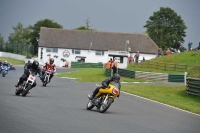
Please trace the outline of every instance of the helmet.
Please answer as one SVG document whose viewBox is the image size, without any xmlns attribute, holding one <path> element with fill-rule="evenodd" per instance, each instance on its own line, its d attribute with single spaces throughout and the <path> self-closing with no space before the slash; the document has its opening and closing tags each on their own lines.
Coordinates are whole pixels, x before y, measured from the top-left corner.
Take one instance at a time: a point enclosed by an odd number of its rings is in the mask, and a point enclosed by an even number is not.
<svg viewBox="0 0 200 133">
<path fill-rule="evenodd" d="M 28 59 L 28 63 L 31 63 L 30 59 L 29 61 Z"/>
<path fill-rule="evenodd" d="M 50 64 L 52 65 L 54 63 L 54 59 L 52 57 L 50 60 Z"/>
<path fill-rule="evenodd" d="M 7 63 L 7 61 L 4 61 L 4 63 Z"/>
<path fill-rule="evenodd" d="M 120 80 L 120 75 L 116 73 L 113 75 L 113 79 L 115 82 L 119 82 Z"/>
<path fill-rule="evenodd" d="M 34 69 L 38 69 L 39 65 L 39 62 L 35 60 L 34 62 L 33 60 L 32 66 Z"/>
</svg>

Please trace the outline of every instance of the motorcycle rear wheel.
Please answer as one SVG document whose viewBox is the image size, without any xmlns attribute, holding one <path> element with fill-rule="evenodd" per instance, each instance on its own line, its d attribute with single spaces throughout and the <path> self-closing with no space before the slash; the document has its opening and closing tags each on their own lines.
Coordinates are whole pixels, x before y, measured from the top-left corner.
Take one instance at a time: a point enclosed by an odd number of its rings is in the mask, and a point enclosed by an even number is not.
<svg viewBox="0 0 200 133">
<path fill-rule="evenodd" d="M 89 103 L 88 101 L 86 108 L 88 109 L 86 110 L 91 110 L 94 106 L 91 100 L 89 100 Z"/>
<path fill-rule="evenodd" d="M 107 103 L 107 104 L 102 103 L 102 104 L 99 109 L 99 112 L 102 113 L 103 113 L 110 107 L 114 100 L 113 98 L 108 98 Z"/>
<path fill-rule="evenodd" d="M 26 90 L 23 90 L 22 95 L 24 98 L 26 96 L 31 88 L 31 86 L 32 85 L 28 84 Z"/>
</svg>

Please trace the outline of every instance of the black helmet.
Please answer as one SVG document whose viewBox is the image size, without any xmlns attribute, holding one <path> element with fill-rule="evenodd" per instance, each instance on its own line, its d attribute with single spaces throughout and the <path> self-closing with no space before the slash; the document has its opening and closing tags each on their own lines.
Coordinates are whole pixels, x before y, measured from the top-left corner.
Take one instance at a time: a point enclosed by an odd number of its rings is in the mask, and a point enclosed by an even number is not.
<svg viewBox="0 0 200 133">
<path fill-rule="evenodd" d="M 52 57 L 50 60 L 50 64 L 53 64 L 54 63 L 54 59 Z"/>
<path fill-rule="evenodd" d="M 39 63 L 36 59 L 35 61 L 33 61 L 32 65 L 33 69 L 38 69 L 39 65 Z"/>
<path fill-rule="evenodd" d="M 120 81 L 120 75 L 116 73 L 113 75 L 113 81 L 118 82 Z"/>
</svg>

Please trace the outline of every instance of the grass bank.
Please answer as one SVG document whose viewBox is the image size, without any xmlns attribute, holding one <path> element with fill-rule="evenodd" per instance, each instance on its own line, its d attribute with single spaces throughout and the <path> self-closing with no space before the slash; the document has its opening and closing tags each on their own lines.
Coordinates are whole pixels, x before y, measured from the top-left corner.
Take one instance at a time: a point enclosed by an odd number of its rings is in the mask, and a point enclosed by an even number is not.
<svg viewBox="0 0 200 133">
<path fill-rule="evenodd" d="M 4 57 L 0 57 L 0 61 L 4 62 L 5 60 L 10 63 L 14 65 L 24 65 L 24 61 L 23 60 L 19 60 L 11 58 Z"/>
<path fill-rule="evenodd" d="M 200 52 L 194 51 L 187 51 L 189 52 L 185 52 L 173 54 L 164 56 L 151 59 L 152 62 L 158 62 L 163 63 L 174 64 L 187 65 L 187 72 L 189 77 L 198 78 L 200 78 Z M 160 73 L 177 74 L 182 74 L 185 72 L 172 71 L 168 71 L 156 69 L 150 68 L 142 68 L 138 67 L 141 65 L 136 65 L 135 63 L 131 63 L 128 67 L 127 69 L 132 70 L 138 71 L 155 72 Z"/>
</svg>

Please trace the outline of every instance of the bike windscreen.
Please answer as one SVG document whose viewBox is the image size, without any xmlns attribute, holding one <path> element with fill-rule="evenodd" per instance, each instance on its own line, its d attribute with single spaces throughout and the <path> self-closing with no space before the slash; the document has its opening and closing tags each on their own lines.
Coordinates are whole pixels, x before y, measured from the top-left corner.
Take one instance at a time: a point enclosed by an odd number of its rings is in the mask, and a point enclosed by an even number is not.
<svg viewBox="0 0 200 133">
<path fill-rule="evenodd" d="M 112 81 L 109 83 L 113 85 L 118 89 L 120 88 L 120 84 L 113 81 Z"/>
</svg>

